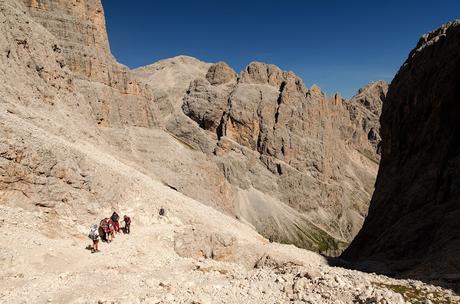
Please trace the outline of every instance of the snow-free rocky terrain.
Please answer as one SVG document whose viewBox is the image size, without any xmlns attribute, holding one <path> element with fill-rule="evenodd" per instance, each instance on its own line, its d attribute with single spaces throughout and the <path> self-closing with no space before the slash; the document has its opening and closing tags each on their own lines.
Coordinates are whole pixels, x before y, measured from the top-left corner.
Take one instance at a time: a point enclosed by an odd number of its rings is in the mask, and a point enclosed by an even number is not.
<svg viewBox="0 0 460 304">
<path fill-rule="evenodd" d="M 55 99 L 53 110 L 64 102 L 70 107 L 71 116 L 84 125 L 80 129 L 99 133 L 93 136 L 112 147 L 111 155 L 129 162 L 143 172 L 190 197 L 251 225 L 265 237 L 336 256 L 359 231 L 367 212 L 379 163 L 378 145 L 380 141 L 378 119 L 387 86 L 383 81 L 366 86 L 350 102 L 337 95 L 328 98 L 316 85 L 308 89 L 294 73 L 283 71 L 276 66 L 257 62 L 250 63 L 239 75 L 224 63 L 209 64 L 183 55 L 131 71 L 115 61 L 110 53 L 102 7 L 98 1 L 17 1 L 34 27 L 39 24 L 55 39 L 43 54 L 32 48 L 32 40 L 20 36 L 16 40 L 27 40 L 28 44 L 23 50 L 33 52 L 27 76 L 33 73 L 45 81 L 55 81 L 54 77 L 66 70 L 70 73 L 66 83 L 56 90 L 60 93 L 65 86 L 76 96 Z M 43 88 L 40 92 L 50 96 L 50 91 Z M 76 113 L 83 115 L 83 119 L 76 118 Z M 26 58 L 17 58 L 23 64 Z M 16 59 L 9 57 L 10 64 Z"/>
<path fill-rule="evenodd" d="M 450 290 L 413 280 L 401 280 L 331 266 L 317 251 L 336 256 L 358 232 L 366 215 L 378 166 L 381 148 L 378 119 L 388 87 L 384 82 L 369 84 L 348 102 L 337 95 L 328 98 L 316 85 L 308 89 L 298 77 L 275 66 L 254 62 L 238 75 L 224 63 L 210 64 L 185 56 L 170 59 L 133 71 L 117 63 L 110 53 L 101 3 L 97 0 L 2 0 L 0 7 L 0 303 L 275 303 L 454 303 L 460 301 Z M 133 218 L 132 235 L 118 235 L 112 244 L 101 243 L 101 253 L 92 254 L 87 250 L 89 226 L 114 210 Z M 299 246 L 270 243 L 267 238 Z M 160 207 L 166 210 L 166 216 L 158 215 Z"/>
<path fill-rule="evenodd" d="M 460 112 L 458 101 L 460 96 L 459 74 L 460 70 L 460 21 L 453 21 L 422 37 L 391 83 L 381 117 L 383 142 L 382 159 L 375 191 L 365 225 L 343 256 L 349 259 L 383 261 L 387 262 L 392 260 L 396 270 L 406 270 L 417 276 L 444 278 L 460 282 L 460 212 L 459 195 L 460 133 L 456 126 Z"/>
</svg>

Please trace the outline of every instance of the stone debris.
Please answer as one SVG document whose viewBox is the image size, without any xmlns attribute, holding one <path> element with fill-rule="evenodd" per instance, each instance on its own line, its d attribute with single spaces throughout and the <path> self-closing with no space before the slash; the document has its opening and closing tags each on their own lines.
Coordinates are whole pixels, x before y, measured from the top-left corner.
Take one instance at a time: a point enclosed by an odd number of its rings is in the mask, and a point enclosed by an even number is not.
<svg viewBox="0 0 460 304">
<path fill-rule="evenodd" d="M 0 303 L 381 303 L 457 303 L 459 299 L 451 290 L 413 280 L 402 280 L 331 266 L 325 258 L 317 253 L 276 242 L 283 241 L 335 256 L 358 231 L 366 213 L 378 166 L 379 127 L 376 120 L 387 86 L 381 82 L 367 86 L 351 101 L 344 100 L 337 94 L 328 98 L 316 85 L 309 90 L 296 75 L 271 65 L 255 62 L 250 64 L 238 75 L 224 63 L 209 64 L 190 57 L 180 56 L 133 71 L 117 63 L 110 53 L 101 1 L 2 0 L 0 8 L 0 163 Z M 117 236 L 110 245 L 100 244 L 100 253 L 92 255 L 85 249 L 89 244 L 88 227 L 114 210 L 129 214 L 132 220 L 132 234 Z"/>
</svg>

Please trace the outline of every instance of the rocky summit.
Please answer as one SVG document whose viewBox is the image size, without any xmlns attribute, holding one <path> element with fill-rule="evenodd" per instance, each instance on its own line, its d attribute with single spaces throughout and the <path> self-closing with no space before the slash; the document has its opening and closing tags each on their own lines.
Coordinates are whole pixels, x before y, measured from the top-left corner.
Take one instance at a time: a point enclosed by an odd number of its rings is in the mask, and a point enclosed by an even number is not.
<svg viewBox="0 0 460 304">
<path fill-rule="evenodd" d="M 339 94 L 328 98 L 316 85 L 309 90 L 294 73 L 282 71 L 277 66 L 256 62 L 250 63 L 239 75 L 223 62 L 208 65 L 186 57 L 178 57 L 136 70 L 136 74 L 157 91 L 171 94 L 160 93 L 160 100 L 169 106 L 163 106 L 162 123 L 167 130 L 191 149 L 191 153 L 204 156 L 210 180 L 196 180 L 173 169 L 173 179 L 166 175 L 161 176 L 172 186 L 188 196 L 217 208 L 248 223 L 264 236 L 277 241 L 332 254 L 339 252 L 358 232 L 366 215 L 379 162 L 378 147 L 380 141 L 378 119 L 387 88 L 383 81 L 368 85 L 349 101 L 341 98 Z M 160 80 L 168 79 L 169 88 L 165 88 L 165 82 Z M 218 185 L 210 186 L 217 179 L 221 181 Z"/>
<path fill-rule="evenodd" d="M 337 256 L 359 231 L 367 214 L 381 155 L 383 159 L 374 199 L 394 192 L 383 189 L 385 170 L 398 170 L 404 163 L 393 159 L 394 155 L 406 160 L 410 151 L 436 151 L 428 135 L 445 139 L 444 149 L 451 140 L 441 122 L 448 124 L 455 113 L 445 109 L 456 91 L 439 88 L 447 99 L 425 99 L 430 94 L 412 95 L 405 78 L 418 77 L 413 84 L 432 91 L 429 73 L 436 71 L 436 63 L 429 61 L 428 51 L 454 63 L 455 24 L 428 38 L 410 57 L 418 63 L 404 66 L 391 86 L 387 105 L 387 86 L 382 80 L 365 86 L 349 101 L 337 94 L 327 97 L 316 84 L 308 89 L 299 77 L 270 64 L 252 62 L 238 74 L 224 62 L 208 63 L 186 56 L 170 58 L 133 70 L 117 63 L 111 54 L 106 32 L 104 12 L 100 0 L 2 0 L 0 6 L 0 244 L 0 303 L 415 303 L 454 303 L 460 300 L 451 290 L 412 279 L 398 279 L 333 266 L 324 255 Z M 441 248 L 446 250 L 439 267 L 456 261 L 446 254 L 455 250 L 455 244 L 443 245 L 455 235 L 455 225 L 450 219 L 453 203 L 441 204 L 432 209 L 412 203 L 397 215 L 410 219 L 414 212 L 424 212 L 429 224 L 443 216 L 445 225 L 429 226 L 422 224 L 413 228 L 441 234 L 443 238 L 432 236 L 423 240 L 431 252 Z M 447 171 L 429 170 L 430 174 L 410 173 L 422 182 L 418 185 L 428 191 L 432 174 L 438 174 L 436 193 L 424 194 L 423 199 L 453 198 L 455 170 L 449 161 L 454 157 L 443 150 L 434 160 L 422 153 L 412 159 L 429 168 L 432 160 L 443 163 Z M 132 230 L 129 235 L 117 234 L 112 243 L 100 243 L 101 253 L 89 253 L 88 228 L 115 210 L 132 218 Z M 368 242 L 367 231 L 377 231 L 370 220 L 392 227 L 387 215 L 398 207 L 391 207 L 378 221 L 378 206 L 373 202 L 365 227 L 344 257 L 361 247 L 362 258 L 373 257 L 374 248 L 380 248 L 384 258 L 401 258 L 384 248 L 385 241 L 390 246 L 392 239 Z M 395 135 L 389 131 L 395 119 L 390 110 L 400 102 L 409 102 L 411 95 L 421 102 L 398 108 L 407 125 Z M 426 114 L 427 121 L 440 123 L 439 130 L 428 125 L 415 127 L 420 111 Z M 438 105 L 434 115 L 414 107 L 433 104 Z M 414 230 L 407 229 L 401 236 L 411 240 L 415 252 Z M 436 74 L 448 84 L 450 74 Z M 426 254 L 423 261 L 434 261 L 435 255 Z M 397 90 L 409 95 L 398 101 Z M 379 118 L 381 112 L 384 129 L 380 133 Z M 393 185 L 403 185 L 411 191 L 409 186 L 395 179 Z M 421 68 L 413 74 L 403 71 Z"/>
</svg>

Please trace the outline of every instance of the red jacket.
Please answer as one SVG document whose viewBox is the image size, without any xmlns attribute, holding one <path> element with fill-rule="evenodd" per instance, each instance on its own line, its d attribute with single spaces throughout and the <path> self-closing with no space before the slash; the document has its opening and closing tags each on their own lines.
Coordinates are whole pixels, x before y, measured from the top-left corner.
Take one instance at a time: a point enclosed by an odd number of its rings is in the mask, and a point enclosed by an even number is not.
<svg viewBox="0 0 460 304">
<path fill-rule="evenodd" d="M 101 219 L 100 226 L 103 230 L 103 231 L 107 233 L 108 232 L 110 232 L 109 225 L 108 221 L 105 219 L 103 219 L 102 221 Z"/>
<path fill-rule="evenodd" d="M 110 218 L 108 221 L 108 226 L 110 231 L 113 231 L 114 229 L 114 223 Z"/>
</svg>

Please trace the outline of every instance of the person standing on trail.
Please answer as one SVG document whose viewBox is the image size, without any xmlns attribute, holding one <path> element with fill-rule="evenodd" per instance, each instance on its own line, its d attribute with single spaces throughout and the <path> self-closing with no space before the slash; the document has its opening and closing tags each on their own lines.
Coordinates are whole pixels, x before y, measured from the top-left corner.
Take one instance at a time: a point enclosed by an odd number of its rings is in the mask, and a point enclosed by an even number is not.
<svg viewBox="0 0 460 304">
<path fill-rule="evenodd" d="M 124 229 L 125 233 L 129 234 L 130 232 L 131 218 L 126 215 L 125 214 L 123 219 L 125 224 Z"/>
<path fill-rule="evenodd" d="M 93 224 L 90 229 L 90 231 L 88 237 L 92 240 L 93 244 L 92 246 L 91 253 L 99 252 L 98 246 L 99 240 L 99 235 L 98 228 L 99 228 L 97 224 Z"/>
<path fill-rule="evenodd" d="M 119 215 L 115 212 L 114 211 L 111 217 L 112 222 L 115 233 L 119 233 L 120 231 L 119 219 Z"/>
<path fill-rule="evenodd" d="M 114 223 L 111 218 L 108 218 L 108 224 L 109 234 L 111 238 L 112 242 L 115 236 Z"/>
<path fill-rule="evenodd" d="M 100 223 L 100 227 L 101 227 L 104 234 L 104 238 L 107 243 L 110 243 L 111 241 L 110 229 L 109 224 L 109 218 L 104 218 Z"/>
</svg>

